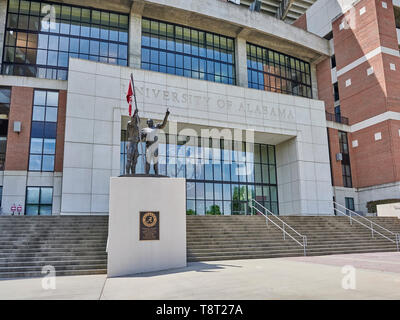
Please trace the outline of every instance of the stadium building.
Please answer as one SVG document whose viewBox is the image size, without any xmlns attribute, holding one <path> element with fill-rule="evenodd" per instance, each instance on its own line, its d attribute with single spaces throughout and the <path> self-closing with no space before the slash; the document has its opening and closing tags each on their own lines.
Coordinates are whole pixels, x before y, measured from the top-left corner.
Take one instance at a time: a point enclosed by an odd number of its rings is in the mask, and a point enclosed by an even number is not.
<svg viewBox="0 0 400 320">
<path fill-rule="evenodd" d="M 280 1 L 164 0 L 52 1 L 0 0 L 0 57 L 2 62 L 0 80 L 0 174 L 1 206 L 3 214 L 48 215 L 108 215 L 110 177 L 124 174 L 126 159 L 126 127 L 129 117 L 126 97 L 131 73 L 134 79 L 140 118 L 144 127 L 148 118 L 161 122 L 167 109 L 171 112 L 168 125 L 160 140 L 159 159 L 160 174 L 187 179 L 187 214 L 250 214 L 249 202 L 255 199 L 277 215 L 334 215 L 333 199 L 351 209 L 366 213 L 367 201 L 400 198 L 400 106 L 399 97 L 400 69 L 398 32 L 400 3 L 374 0 L 348 1 Z M 143 148 L 136 170 L 143 173 Z"/>
</svg>

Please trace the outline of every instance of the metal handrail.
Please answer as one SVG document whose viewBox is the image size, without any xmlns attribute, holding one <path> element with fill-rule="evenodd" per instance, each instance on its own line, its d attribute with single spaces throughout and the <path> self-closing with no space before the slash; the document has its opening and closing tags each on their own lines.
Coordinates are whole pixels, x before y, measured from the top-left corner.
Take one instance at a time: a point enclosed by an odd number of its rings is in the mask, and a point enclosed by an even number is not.
<svg viewBox="0 0 400 320">
<path fill-rule="evenodd" d="M 385 228 L 378 224 L 363 216 L 352 210 L 347 208 L 343 205 L 340 204 L 336 202 L 332 202 L 335 204 L 333 205 L 338 205 L 338 206 L 343 208 L 347 211 L 350 212 L 350 218 L 351 220 L 351 215 L 353 214 L 368 221 L 369 222 L 373 225 L 374 225 L 380 228 L 393 235 L 399 234 L 394 232 L 393 232 Z M 355 221 L 357 221 L 356 219 Z"/>
<path fill-rule="evenodd" d="M 255 202 L 255 204 L 256 204 L 264 209 L 267 213 L 267 214 L 265 214 L 260 210 L 251 204 L 249 206 L 254 209 L 259 213 L 266 218 L 266 223 L 268 227 L 268 221 L 269 221 L 281 230 L 283 231 L 283 239 L 286 240 L 286 235 L 287 235 L 293 240 L 301 246 L 303 247 L 304 255 L 305 257 L 306 255 L 307 240 L 307 236 L 301 234 L 285 222 L 278 217 L 274 215 L 271 211 L 266 208 L 254 199 L 251 200 Z M 285 230 L 285 226 L 292 230 L 293 231 L 302 238 L 303 242 L 304 243 L 302 243 L 296 239 L 289 233 Z M 276 223 L 270 218 L 268 216 L 268 213 L 272 216 L 277 219 L 282 223 L 282 227 L 280 226 Z"/>
<path fill-rule="evenodd" d="M 335 211 L 340 213 L 345 216 L 349 216 L 351 226 L 353 220 L 365 227 L 371 230 L 372 236 L 373 238 L 375 233 L 396 244 L 397 248 L 397 251 L 400 251 L 400 234 L 391 231 L 378 224 L 348 208 L 334 201 L 333 203 L 334 205 L 334 209 Z M 384 230 L 395 237 L 395 240 L 392 239 L 376 230 L 376 228 L 374 231 L 374 225 Z M 367 225 L 358 220 L 354 219 L 352 216 L 353 214 L 368 221 L 370 225 L 370 226 Z M 335 207 L 336 205 L 343 208 L 348 212 L 350 212 L 350 214 L 349 215 Z"/>
</svg>

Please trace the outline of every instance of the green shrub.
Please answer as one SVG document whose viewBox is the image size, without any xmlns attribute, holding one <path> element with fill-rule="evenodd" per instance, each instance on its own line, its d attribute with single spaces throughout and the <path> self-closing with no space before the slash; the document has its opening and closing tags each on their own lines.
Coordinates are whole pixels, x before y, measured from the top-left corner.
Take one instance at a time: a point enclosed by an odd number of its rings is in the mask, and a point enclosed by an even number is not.
<svg viewBox="0 0 400 320">
<path fill-rule="evenodd" d="M 210 210 L 207 210 L 207 215 L 221 215 L 220 207 L 217 205 L 212 205 L 210 208 Z"/>
</svg>

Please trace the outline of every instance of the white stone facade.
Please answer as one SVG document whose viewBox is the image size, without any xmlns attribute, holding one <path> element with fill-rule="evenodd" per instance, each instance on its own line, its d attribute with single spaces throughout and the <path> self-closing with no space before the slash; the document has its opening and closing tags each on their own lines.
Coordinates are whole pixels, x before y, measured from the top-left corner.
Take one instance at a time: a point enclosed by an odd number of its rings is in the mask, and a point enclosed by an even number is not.
<svg viewBox="0 0 400 320">
<path fill-rule="evenodd" d="M 400 182 L 396 182 L 392 183 L 363 188 L 358 188 L 358 192 L 360 204 L 360 209 L 367 212 L 367 202 L 388 199 L 400 199 Z"/>
<path fill-rule="evenodd" d="M 218 128 L 225 128 L 255 131 L 255 142 L 262 142 L 276 145 L 280 214 L 333 214 L 331 184 L 324 103 L 320 101 L 235 86 L 192 79 L 165 74 L 75 59 L 71 59 L 69 68 L 62 195 L 61 214 L 108 214 L 109 183 L 110 177 L 120 175 L 120 148 L 121 118 L 128 115 L 128 106 L 125 99 L 131 71 L 135 77 L 139 109 L 142 118 L 162 119 L 167 107 L 171 110 L 170 122 L 177 122 L 178 126 L 188 128 L 194 126 L 207 129 Z"/>
<path fill-rule="evenodd" d="M 2 199 L 2 214 L 12 214 L 11 207 L 15 205 L 16 207 L 21 206 L 22 208 L 21 214 L 25 213 L 26 187 L 53 187 L 52 215 L 56 215 L 60 214 L 61 208 L 61 192 L 62 178 L 63 174 L 59 172 L 38 172 L 16 171 L 4 171 L 1 175 L 0 186 L 3 186 Z M 16 211 L 15 214 L 19 214 Z"/>
</svg>

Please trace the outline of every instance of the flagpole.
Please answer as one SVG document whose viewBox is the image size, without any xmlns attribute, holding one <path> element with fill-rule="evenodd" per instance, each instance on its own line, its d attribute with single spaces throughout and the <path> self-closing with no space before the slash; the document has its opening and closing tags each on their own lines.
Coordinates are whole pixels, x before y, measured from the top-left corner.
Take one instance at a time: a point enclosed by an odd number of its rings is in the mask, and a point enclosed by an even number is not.
<svg viewBox="0 0 400 320">
<path fill-rule="evenodd" d="M 136 95 L 135 87 L 134 82 L 133 73 L 131 73 L 130 76 L 130 81 L 132 86 L 132 90 L 134 98 L 135 106 L 135 110 L 139 111 L 138 110 Z M 146 169 L 145 166 L 146 159 L 145 158 L 145 154 L 143 150 L 143 145 L 141 141 L 141 137 L 140 130 L 139 130 L 138 134 L 139 142 L 141 146 L 141 148 L 143 159 L 143 166 L 144 173 Z M 140 119 L 139 115 L 137 115 L 137 116 L 137 124 L 140 129 Z"/>
</svg>

